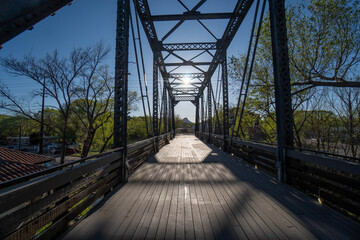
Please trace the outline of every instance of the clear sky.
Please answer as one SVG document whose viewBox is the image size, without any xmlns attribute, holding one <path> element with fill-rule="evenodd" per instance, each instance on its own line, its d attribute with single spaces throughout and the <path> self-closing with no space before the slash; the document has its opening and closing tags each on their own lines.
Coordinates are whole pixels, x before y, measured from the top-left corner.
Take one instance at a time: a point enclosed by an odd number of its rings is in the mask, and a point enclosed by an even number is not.
<svg viewBox="0 0 360 240">
<path fill-rule="evenodd" d="M 35 25 L 33 30 L 24 32 L 3 45 L 0 51 L 0 57 L 13 56 L 19 58 L 29 53 L 37 57 L 43 57 L 47 52 L 52 52 L 56 49 L 65 56 L 75 47 L 89 46 L 102 39 L 112 48 L 106 62 L 114 73 L 116 17 L 116 0 L 75 0 L 72 5 L 62 8 L 53 16 L 47 18 Z M 187 21 L 165 41 L 172 42 L 214 41 L 214 38 L 195 21 Z M 9 76 L 4 70 L 0 68 L 0 81 L 6 84 L 13 93 L 19 96 L 29 96 L 32 90 L 40 87 L 31 80 L 18 77 Z M 228 50 L 228 56 L 235 55 L 246 50 L 250 33 L 250 28 L 253 17 L 255 3 L 238 32 Z M 186 10 L 175 0 L 148 0 L 152 15 L 169 14 L 180 14 Z M 235 0 L 209 0 L 198 10 L 202 12 L 232 12 L 236 2 Z M 150 92 L 150 100 L 152 100 L 152 53 L 144 34 L 142 36 L 148 85 Z M 183 118 L 188 117 L 192 122 L 195 118 L 195 107 L 189 102 L 181 102 L 175 107 L 175 112 Z M 227 24 L 227 20 L 204 20 L 203 23 L 220 39 Z M 129 82 L 129 90 L 139 91 L 136 69 L 136 64 L 130 63 L 129 68 L 130 73 Z M 177 22 L 160 22 L 155 24 L 159 39 Z M 129 62 L 135 62 L 134 52 L 130 38 Z M 190 9 L 197 4 L 198 0 L 182 0 Z M 141 101 L 138 102 L 139 111 L 132 114 L 142 115 Z M 230 96 L 230 102 L 235 102 L 235 96 Z M 216 75 L 212 82 L 215 89 L 216 83 Z M 206 61 L 212 59 L 198 59 Z"/>
</svg>

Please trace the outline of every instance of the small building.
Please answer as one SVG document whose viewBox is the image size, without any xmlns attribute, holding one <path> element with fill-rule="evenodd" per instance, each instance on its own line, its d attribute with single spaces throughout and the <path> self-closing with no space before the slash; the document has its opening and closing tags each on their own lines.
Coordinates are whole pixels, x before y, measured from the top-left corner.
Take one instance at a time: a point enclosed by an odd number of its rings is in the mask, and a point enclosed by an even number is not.
<svg viewBox="0 0 360 240">
<path fill-rule="evenodd" d="M 41 171 L 46 169 L 45 164 L 54 160 L 53 158 L 46 156 L 25 152 L 20 151 L 6 148 L 0 147 L 0 183 L 21 177 L 30 174 Z"/>
<path fill-rule="evenodd" d="M 51 143 L 55 143 L 57 141 L 57 137 L 48 136 L 44 136 L 43 139 L 43 145 L 45 146 L 50 144 Z M 7 140 L 10 146 L 11 145 L 18 145 L 19 143 L 19 137 L 8 137 Z M 21 145 L 25 146 L 27 145 L 31 145 L 29 136 L 22 136 L 21 139 Z"/>
</svg>

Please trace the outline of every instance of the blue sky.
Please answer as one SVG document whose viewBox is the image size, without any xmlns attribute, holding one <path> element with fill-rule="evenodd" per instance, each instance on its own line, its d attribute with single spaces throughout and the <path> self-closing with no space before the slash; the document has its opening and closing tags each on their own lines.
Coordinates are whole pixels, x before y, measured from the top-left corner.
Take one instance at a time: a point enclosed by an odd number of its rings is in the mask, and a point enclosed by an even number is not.
<svg viewBox="0 0 360 240">
<path fill-rule="evenodd" d="M 109 65 L 112 72 L 114 72 L 116 15 L 116 0 L 75 0 L 71 6 L 67 6 L 61 9 L 53 16 L 47 18 L 35 25 L 33 30 L 24 32 L 3 45 L 3 47 L 0 51 L 0 57 L 13 56 L 19 58 L 29 53 L 37 57 L 43 57 L 47 52 L 52 52 L 56 49 L 65 56 L 75 47 L 85 47 L 93 44 L 100 40 L 104 40 L 112 49 L 105 63 Z M 182 26 L 165 41 L 172 42 L 214 41 L 214 38 L 208 33 L 195 21 L 186 21 Z M 32 90 L 39 88 L 39 86 L 31 80 L 22 78 L 9 76 L 3 69 L 0 69 L 0 81 L 6 84 L 13 93 L 19 96 L 30 96 Z M 246 50 L 248 42 L 255 4 L 254 3 L 252 8 L 238 32 L 228 50 L 228 56 L 235 55 Z M 186 10 L 175 0 L 149 0 L 150 10 L 153 15 L 162 14 L 180 14 Z M 236 2 L 235 0 L 208 0 L 199 10 L 202 12 L 232 12 Z M 144 50 L 147 80 L 150 93 L 150 99 L 152 99 L 152 52 L 143 33 L 142 37 Z M 195 107 L 189 102 L 181 102 L 175 107 L 175 112 L 182 117 L 187 117 L 194 122 L 195 115 Z M 203 23 L 220 39 L 228 21 L 208 20 L 204 20 Z M 129 63 L 129 70 L 131 74 L 129 78 L 129 90 L 139 91 L 138 83 L 135 64 Z M 177 22 L 165 23 L 161 22 L 155 25 L 159 39 Z M 130 38 L 130 53 L 129 62 L 135 62 L 133 46 Z M 190 9 L 199 1 L 197 0 L 182 0 Z M 132 113 L 136 115 L 142 115 L 141 109 L 141 102 L 139 101 L 139 111 Z M 234 102 L 236 97 L 232 96 L 229 102 Z M 213 86 L 216 87 L 216 79 L 213 79 Z"/>
</svg>

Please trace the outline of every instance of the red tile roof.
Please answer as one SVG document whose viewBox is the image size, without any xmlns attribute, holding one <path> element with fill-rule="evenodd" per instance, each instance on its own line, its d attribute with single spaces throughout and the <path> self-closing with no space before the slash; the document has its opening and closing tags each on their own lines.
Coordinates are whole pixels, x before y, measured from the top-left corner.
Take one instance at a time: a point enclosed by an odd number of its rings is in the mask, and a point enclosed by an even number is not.
<svg viewBox="0 0 360 240">
<path fill-rule="evenodd" d="M 36 154 L 24 152 L 16 150 L 0 147 L 0 160 L 5 160 L 14 162 L 18 162 L 28 164 L 40 164 L 54 160 L 53 159 L 53 158 Z"/>
<path fill-rule="evenodd" d="M 35 165 L 9 161 L 4 160 L 0 160 L 0 183 L 4 182 L 27 175 L 33 173 L 46 169 L 46 167 Z"/>
</svg>

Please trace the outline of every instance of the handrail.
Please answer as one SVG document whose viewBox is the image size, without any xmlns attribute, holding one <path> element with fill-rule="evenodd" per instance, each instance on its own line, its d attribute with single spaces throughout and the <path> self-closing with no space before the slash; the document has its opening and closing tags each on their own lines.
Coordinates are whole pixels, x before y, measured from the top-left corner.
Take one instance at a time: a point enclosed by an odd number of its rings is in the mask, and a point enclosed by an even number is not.
<svg viewBox="0 0 360 240">
<path fill-rule="evenodd" d="M 71 169 L 74 165 L 79 164 L 85 162 L 89 160 L 98 158 L 112 153 L 117 152 L 122 150 L 122 147 L 118 148 L 117 148 L 109 150 L 105 152 L 89 156 L 88 157 L 77 160 L 71 162 L 56 166 L 51 167 L 37 172 L 33 173 L 17 178 L 1 183 L 0 184 L 0 189 L 2 189 L 21 183 L 37 177 L 41 176 L 70 167 Z M 133 145 L 136 145 L 142 143 L 142 142 L 151 141 L 157 138 L 158 137 L 150 137 L 152 138 L 145 139 L 138 142 L 134 143 L 128 145 L 128 149 L 133 147 Z M 158 136 L 159 138 L 172 133 L 166 133 L 164 134 Z"/>
<path fill-rule="evenodd" d="M 360 163 L 332 158 L 329 157 L 316 155 L 297 151 L 293 150 L 287 150 L 286 153 L 287 156 L 296 159 L 311 163 L 316 164 L 327 167 L 333 169 L 360 176 Z"/>
<path fill-rule="evenodd" d="M 37 172 L 33 173 L 17 178 L 1 183 L 0 184 L 0 189 L 3 189 L 26 181 L 34 178 L 61 170 L 70 166 L 71 166 L 71 168 L 75 165 L 79 163 L 82 163 L 88 160 L 104 156 L 122 150 L 122 146 L 121 148 L 117 148 L 109 150 L 105 152 L 94 155 L 67 163 L 60 165 L 51 167 Z"/>
<path fill-rule="evenodd" d="M 334 153 L 322 151 L 306 148 L 294 146 L 284 146 L 288 149 L 293 149 L 297 150 L 311 152 L 326 155 L 330 155 L 336 157 L 342 158 L 345 160 L 349 160 L 353 161 L 360 162 L 360 158 L 356 157 L 350 156 Z M 238 138 L 233 138 L 245 145 L 251 146 L 251 144 L 260 144 L 265 145 L 272 146 L 276 147 L 276 143 L 272 143 L 259 141 L 254 140 L 248 141 Z M 217 136 L 222 137 L 222 135 L 216 134 L 212 134 L 213 136 Z M 205 132 L 201 134 L 208 134 L 208 132 Z M 227 137 L 227 139 L 225 140 L 227 140 L 231 137 Z"/>
<path fill-rule="evenodd" d="M 288 146 L 285 151 L 286 159 L 286 183 L 316 198 L 323 203 L 325 203 L 332 208 L 336 209 L 349 217 L 359 221 L 360 217 L 360 204 L 357 202 L 360 197 L 360 159 L 352 157 L 329 153 L 308 149 Z M 277 152 L 277 147 L 266 143 L 260 143 L 253 141 L 243 141 L 238 139 L 234 139 L 230 151 L 235 155 L 240 157 L 245 161 L 252 165 L 257 169 L 263 170 L 275 177 L 277 176 L 277 168 L 276 164 Z M 210 142 L 218 146 L 222 146 L 221 141 L 230 141 L 229 137 L 223 137 L 219 135 L 212 135 Z M 201 133 L 200 136 L 205 139 L 208 139 L 208 133 Z"/>
<path fill-rule="evenodd" d="M 328 152 L 316 150 L 306 148 L 298 147 L 293 147 L 291 148 L 297 149 L 301 151 L 305 151 L 317 153 L 319 154 L 330 155 L 334 157 L 345 158 L 343 159 L 354 161 L 360 162 L 360 158 L 339 154 Z"/>
<path fill-rule="evenodd" d="M 95 204 L 112 191 L 120 184 L 122 179 L 121 172 L 123 155 L 122 148 L 117 148 L 98 154 L 81 159 L 62 165 L 53 167 L 39 173 L 30 175 L 19 180 L 6 182 L 0 186 L 8 186 L 0 190 L 0 238 L 30 239 L 41 229 L 45 226 L 49 226 L 37 237 L 48 239 L 52 239 L 67 228 L 69 222 L 75 219 L 84 211 Z M 134 172 L 137 167 L 156 152 L 151 140 L 157 139 L 160 148 L 166 144 L 172 137 L 172 133 L 167 133 L 159 136 L 134 143 L 128 145 L 129 149 L 126 164 L 129 173 Z"/>
</svg>

